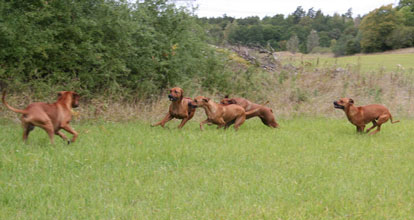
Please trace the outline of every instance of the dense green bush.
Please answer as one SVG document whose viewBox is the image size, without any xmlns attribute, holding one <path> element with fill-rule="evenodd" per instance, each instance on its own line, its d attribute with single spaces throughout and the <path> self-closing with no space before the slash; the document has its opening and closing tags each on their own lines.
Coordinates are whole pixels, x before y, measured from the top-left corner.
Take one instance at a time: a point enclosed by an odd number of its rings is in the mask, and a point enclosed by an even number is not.
<svg viewBox="0 0 414 220">
<path fill-rule="evenodd" d="M 230 82 L 219 76 L 225 67 L 221 58 L 215 54 L 214 48 L 205 43 L 204 32 L 193 17 L 185 9 L 178 9 L 164 0 L 149 0 L 133 4 L 128 1 L 108 0 L 91 0 L 79 1 L 65 0 L 53 1 L 31 0 L 0 1 L 0 86 L 9 90 L 21 91 L 50 92 L 50 90 L 64 90 L 73 89 L 79 91 L 86 97 L 93 94 L 120 94 L 126 98 L 148 98 L 152 94 L 159 95 L 166 87 L 188 85 L 191 81 L 200 80 L 203 89 L 216 89 L 225 88 Z"/>
<path fill-rule="evenodd" d="M 328 47 L 314 47 L 310 53 L 319 54 L 327 54 L 332 53 L 332 49 Z"/>
</svg>

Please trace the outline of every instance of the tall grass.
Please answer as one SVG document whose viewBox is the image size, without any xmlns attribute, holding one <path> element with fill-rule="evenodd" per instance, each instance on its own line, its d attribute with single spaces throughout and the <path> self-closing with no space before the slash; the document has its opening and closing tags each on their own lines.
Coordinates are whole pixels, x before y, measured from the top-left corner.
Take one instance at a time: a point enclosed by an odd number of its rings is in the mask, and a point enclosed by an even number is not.
<svg viewBox="0 0 414 220">
<path fill-rule="evenodd" d="M 354 126 L 344 120 L 301 117 L 288 120 L 279 120 L 281 129 L 268 129 L 257 119 L 248 120 L 237 133 L 231 129 L 224 131 L 209 127 L 203 132 L 199 131 L 197 120 L 191 121 L 181 130 L 175 129 L 179 121 L 171 122 L 166 129 L 152 128 L 148 124 L 136 121 L 123 123 L 103 122 L 75 124 L 75 129 L 81 133 L 77 142 L 70 146 L 58 141 L 52 147 L 44 131 L 36 129 L 30 134 L 28 146 L 21 142 L 21 127 L 9 122 L 0 124 L 0 219 L 63 219 L 67 218 L 84 219 L 312 219 L 408 219 L 414 216 L 413 169 L 414 149 L 410 138 L 414 135 L 414 120 L 403 120 L 398 124 L 386 124 L 377 136 L 356 135 Z"/>
</svg>

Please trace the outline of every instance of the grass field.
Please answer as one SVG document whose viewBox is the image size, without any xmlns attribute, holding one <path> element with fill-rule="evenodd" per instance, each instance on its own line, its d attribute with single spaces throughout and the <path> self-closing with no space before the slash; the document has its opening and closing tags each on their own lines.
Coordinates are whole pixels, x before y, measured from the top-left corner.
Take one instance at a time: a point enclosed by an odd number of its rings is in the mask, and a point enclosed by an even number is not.
<svg viewBox="0 0 414 220">
<path fill-rule="evenodd" d="M 45 132 L 36 128 L 31 134 L 27 145 L 22 143 L 20 125 L 4 120 L 0 125 L 0 219 L 411 219 L 414 215 L 414 144 L 412 140 L 414 133 L 414 120 L 397 118 L 403 122 L 396 124 L 385 123 L 381 132 L 376 136 L 356 135 L 354 126 L 345 120 L 301 117 L 279 120 L 281 129 L 270 129 L 261 125 L 258 119 L 247 121 L 237 133 L 232 129 L 225 131 L 209 127 L 201 133 L 198 128 L 198 123 L 194 120 L 181 130 L 176 129 L 178 121 L 168 124 L 169 129 L 152 128 L 146 123 L 136 121 L 125 123 L 95 122 L 75 124 L 74 128 L 80 132 L 79 141 L 71 145 L 66 145 L 58 139 L 52 147 Z"/>
<path fill-rule="evenodd" d="M 409 73 L 414 73 L 414 53 L 400 54 L 386 54 L 372 54 L 348 56 L 335 58 L 322 55 L 306 55 L 302 57 L 293 57 L 285 59 L 284 63 L 291 63 L 295 65 L 299 65 L 302 61 L 303 62 L 310 64 L 313 66 L 326 67 L 331 67 L 334 65 L 344 68 L 350 68 L 354 71 L 358 71 L 364 73 L 368 73 L 372 72 L 376 73 L 381 71 L 390 72 L 396 72 L 405 71 Z"/>
</svg>

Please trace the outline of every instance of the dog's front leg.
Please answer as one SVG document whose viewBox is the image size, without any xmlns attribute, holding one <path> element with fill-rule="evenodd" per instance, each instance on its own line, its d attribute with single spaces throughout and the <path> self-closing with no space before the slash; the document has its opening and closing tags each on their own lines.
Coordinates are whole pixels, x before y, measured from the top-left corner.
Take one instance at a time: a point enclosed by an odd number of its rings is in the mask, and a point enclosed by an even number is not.
<svg viewBox="0 0 414 220">
<path fill-rule="evenodd" d="M 68 138 L 65 136 L 67 135 L 65 135 L 61 132 L 60 131 L 56 131 L 55 134 L 59 135 L 63 140 L 67 142 Z"/>
<path fill-rule="evenodd" d="M 357 133 L 363 133 L 365 128 L 364 124 L 363 126 L 356 126 Z"/>
<path fill-rule="evenodd" d="M 183 119 L 178 127 L 180 129 L 184 126 L 189 119 L 188 117 Z"/>
<path fill-rule="evenodd" d="M 174 118 L 172 116 L 170 113 L 166 113 L 168 114 L 163 118 L 165 119 L 163 119 L 159 122 L 153 125 L 150 126 L 154 127 L 160 125 L 163 127 L 164 127 L 165 123 L 166 123 Z"/>
<path fill-rule="evenodd" d="M 204 124 L 212 122 L 208 119 L 205 120 L 201 122 L 200 123 L 200 130 L 203 131 L 204 130 L 203 127 Z"/>
<path fill-rule="evenodd" d="M 78 133 L 72 128 L 67 124 L 67 125 L 62 126 L 62 128 L 73 135 L 71 142 L 75 142 L 78 136 Z"/>
</svg>

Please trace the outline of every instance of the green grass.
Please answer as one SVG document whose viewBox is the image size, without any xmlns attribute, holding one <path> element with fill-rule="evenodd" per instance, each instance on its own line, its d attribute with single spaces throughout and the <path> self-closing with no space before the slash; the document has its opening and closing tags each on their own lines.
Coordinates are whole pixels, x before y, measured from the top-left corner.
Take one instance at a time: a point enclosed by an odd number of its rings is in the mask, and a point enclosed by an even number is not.
<svg viewBox="0 0 414 220">
<path fill-rule="evenodd" d="M 388 72 L 395 71 L 399 71 L 404 70 L 410 73 L 414 73 L 414 53 L 409 54 L 380 54 L 347 56 L 343 57 L 336 58 L 324 56 L 320 56 L 310 55 L 304 56 L 303 61 L 308 62 L 314 66 L 326 67 L 330 67 L 335 64 L 340 67 L 346 68 L 350 68 L 355 71 L 359 71 L 365 73 L 384 71 Z M 302 58 L 297 58 L 285 62 L 291 62 L 296 65 L 301 63 Z"/>
<path fill-rule="evenodd" d="M 81 133 L 77 142 L 68 146 L 57 138 L 55 146 L 51 146 L 45 132 L 37 128 L 31 134 L 27 145 L 22 143 L 20 125 L 9 122 L 1 122 L 0 147 L 0 219 L 310 219 L 411 219 L 414 215 L 414 145 L 412 139 L 414 135 L 414 120 L 404 120 L 397 124 L 386 123 L 377 136 L 357 135 L 353 126 L 345 120 L 318 118 L 296 118 L 287 120 L 279 120 L 281 129 L 270 129 L 261 125 L 258 119 L 247 121 L 237 133 L 232 129 L 225 131 L 209 127 L 203 132 L 199 131 L 197 121 L 192 121 L 181 130 L 176 129 L 178 122 L 171 122 L 166 130 L 160 127 L 152 128 L 144 122 L 115 123 L 102 122 L 75 124 L 75 129 Z"/>
</svg>

